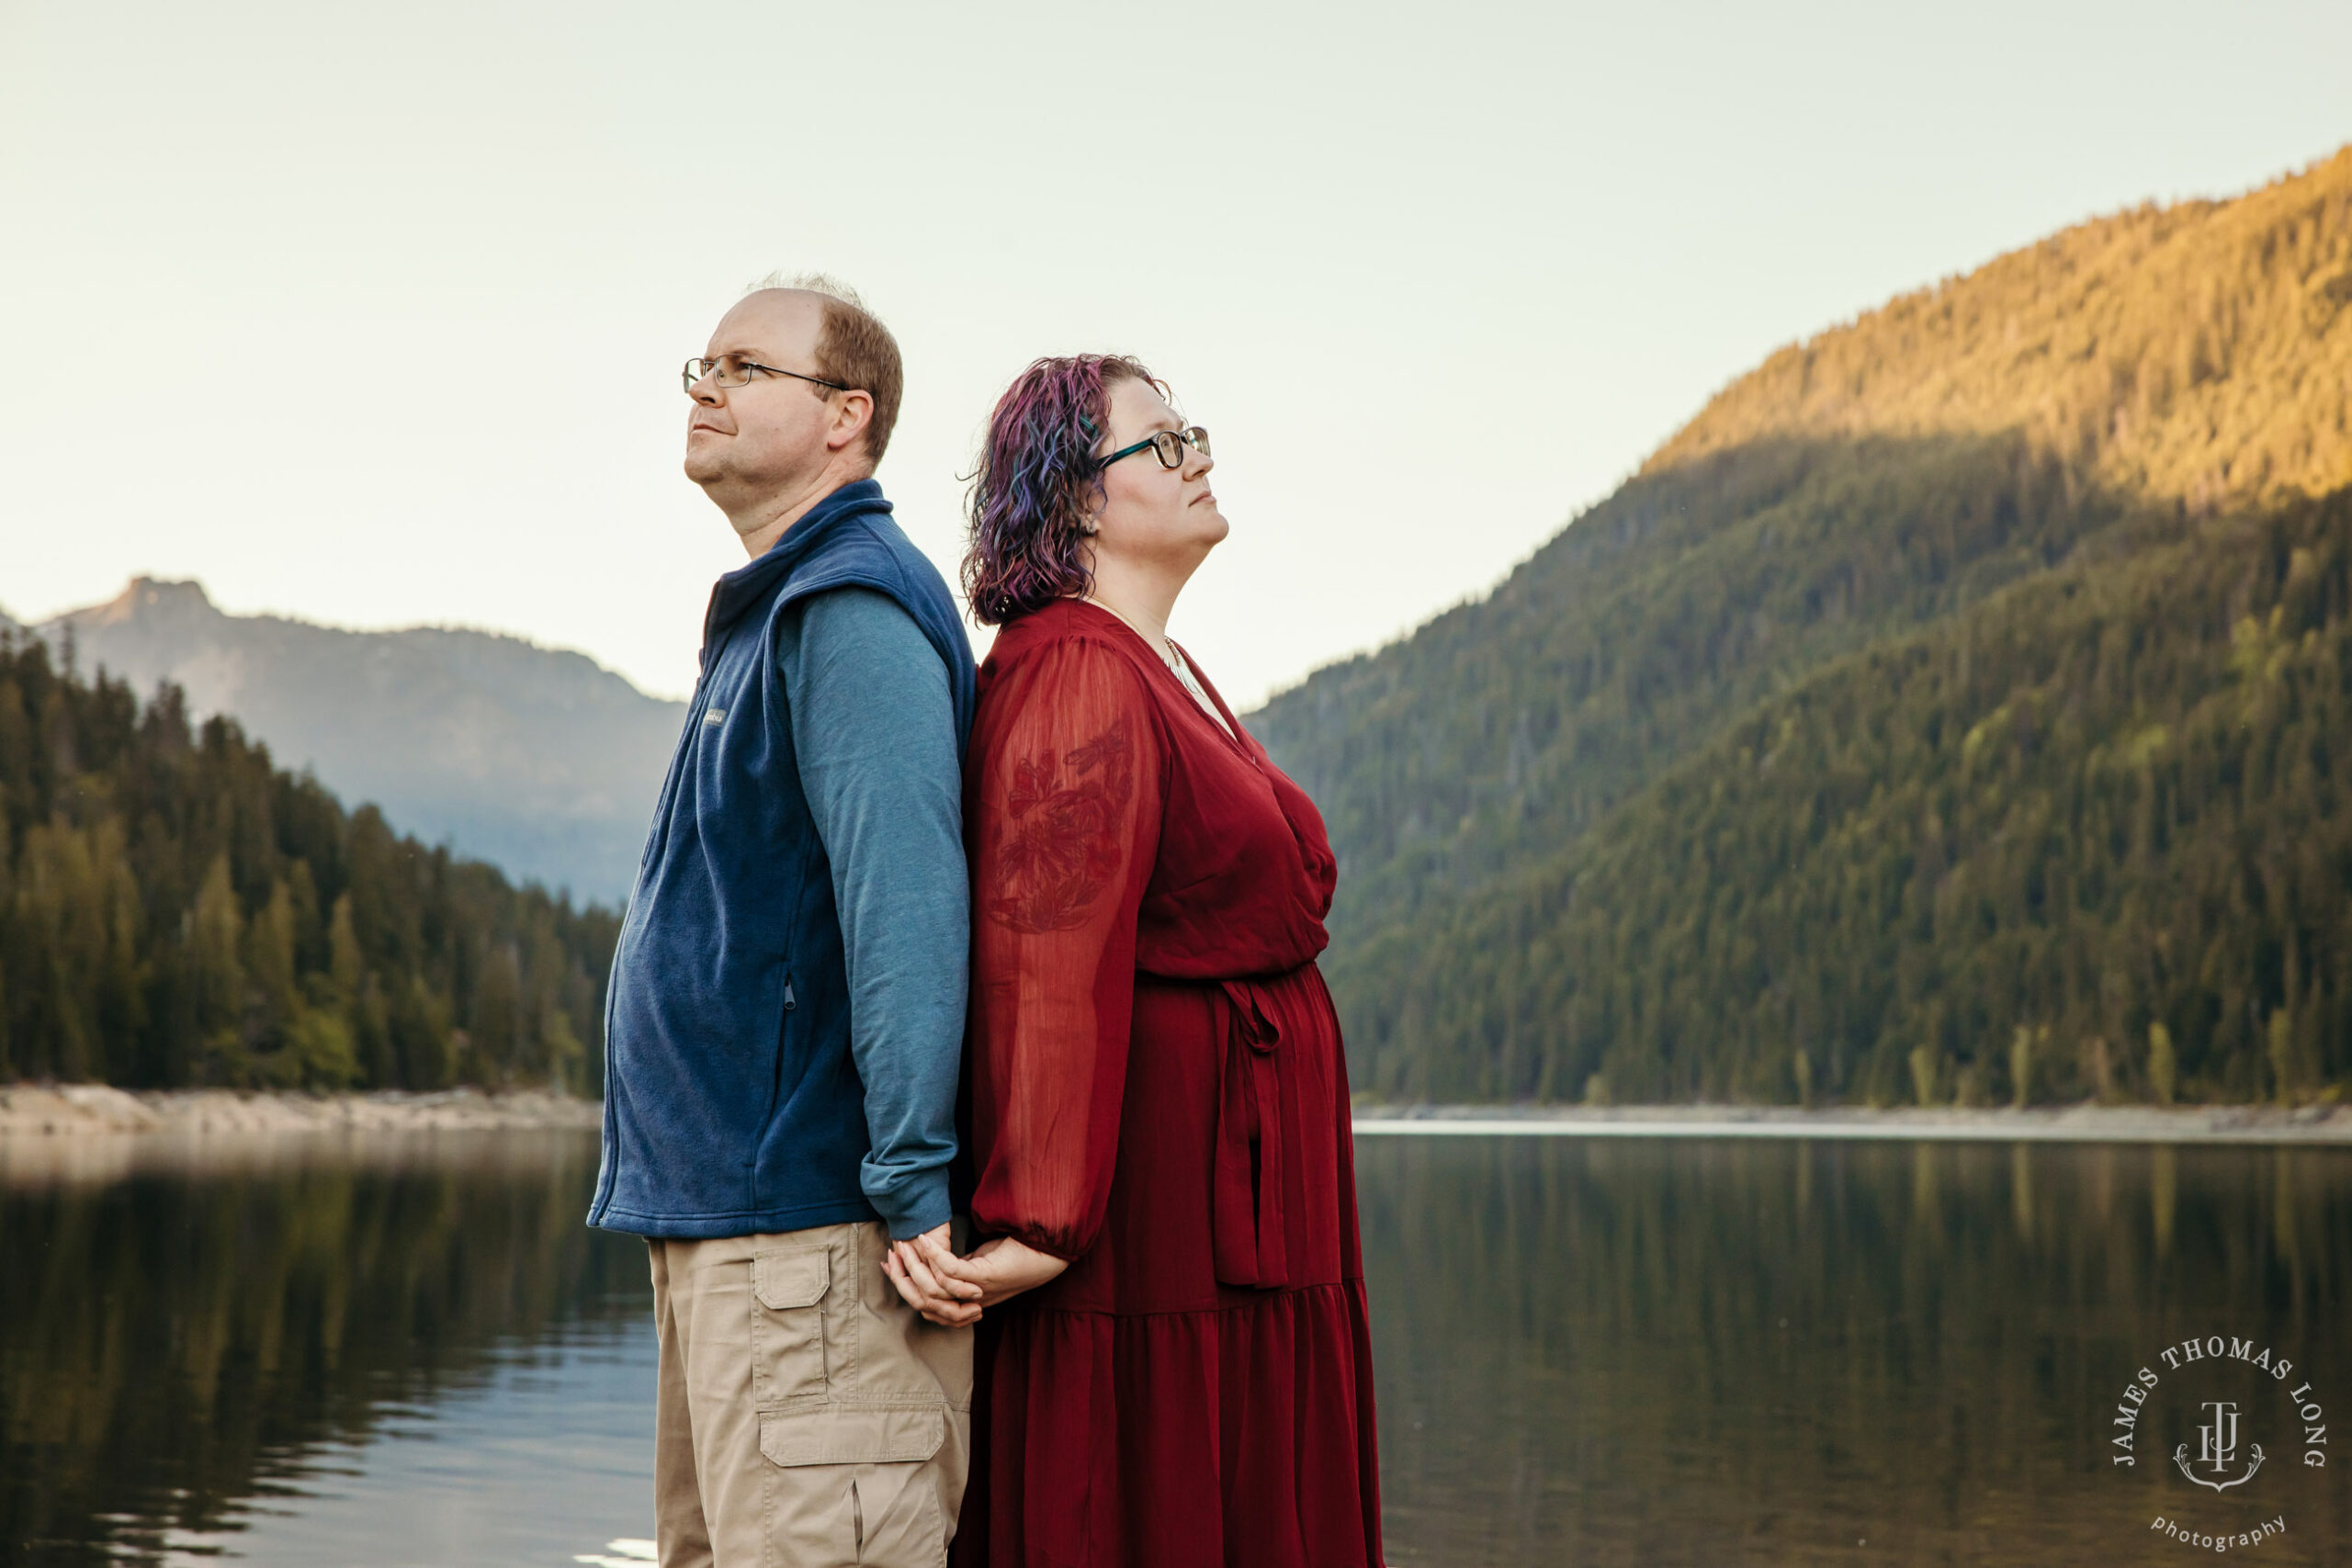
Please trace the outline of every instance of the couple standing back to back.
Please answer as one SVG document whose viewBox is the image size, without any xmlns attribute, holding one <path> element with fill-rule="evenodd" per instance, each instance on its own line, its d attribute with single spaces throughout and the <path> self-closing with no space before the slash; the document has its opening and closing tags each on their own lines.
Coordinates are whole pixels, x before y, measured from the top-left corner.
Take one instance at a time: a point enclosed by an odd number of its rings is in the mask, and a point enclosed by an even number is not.
<svg viewBox="0 0 2352 1568">
<path fill-rule="evenodd" d="M 1037 361 L 1000 399 L 974 481 L 964 581 L 974 617 L 1001 630 L 979 671 L 942 578 L 904 536 L 874 477 L 897 416 L 903 375 L 892 335 L 847 289 L 816 277 L 748 293 L 687 367 L 687 474 L 728 516 L 751 558 L 711 592 L 697 682 L 623 925 L 608 993 L 604 1156 L 589 1223 L 648 1238 L 660 1345 L 654 1482 L 663 1567 L 1363 1568 L 1381 1562 L 1370 1360 L 1340 1036 L 1317 969 L 1336 869 L 1320 818 L 1164 630 L 1178 592 L 1228 528 L 1209 485 L 1209 443 L 1133 358 L 1087 355 Z"/>
</svg>

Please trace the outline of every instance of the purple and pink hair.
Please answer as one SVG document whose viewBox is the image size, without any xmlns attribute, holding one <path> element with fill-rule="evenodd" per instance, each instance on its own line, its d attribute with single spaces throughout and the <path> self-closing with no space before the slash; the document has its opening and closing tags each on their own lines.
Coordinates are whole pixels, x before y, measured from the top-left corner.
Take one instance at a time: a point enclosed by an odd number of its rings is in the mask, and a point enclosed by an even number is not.
<svg viewBox="0 0 2352 1568">
<path fill-rule="evenodd" d="M 1002 625 L 1061 597 L 1090 592 L 1092 575 L 1085 563 L 1083 518 L 1099 501 L 1101 465 L 1092 451 L 1108 426 L 1109 388 L 1125 379 L 1161 385 L 1139 361 L 1126 355 L 1080 355 L 1039 359 L 1025 369 L 1001 398 L 992 414 L 967 502 L 969 536 L 960 576 L 974 619 L 983 625 Z"/>
</svg>

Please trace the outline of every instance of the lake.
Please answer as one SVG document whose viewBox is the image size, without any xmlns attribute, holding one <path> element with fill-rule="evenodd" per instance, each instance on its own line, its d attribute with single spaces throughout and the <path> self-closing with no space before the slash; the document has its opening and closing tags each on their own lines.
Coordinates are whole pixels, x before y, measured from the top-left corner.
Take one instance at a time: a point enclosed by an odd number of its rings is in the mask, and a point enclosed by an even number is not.
<svg viewBox="0 0 2352 1568">
<path fill-rule="evenodd" d="M 2235 1538 L 2267 1563 L 2352 1562 L 2352 1149 L 1640 1138 L 1364 1136 L 1358 1174 L 1374 1324 L 1388 1549 L 1395 1564 L 2167 1562 L 2213 1554 L 2150 1522 Z M 582 1228 L 596 1154 L 593 1134 L 504 1134 L 38 1151 L 0 1158 L 0 1564 L 190 1563 L 517 1568 L 637 1561 L 649 1529 L 652 1343 L 643 1246 Z"/>
</svg>

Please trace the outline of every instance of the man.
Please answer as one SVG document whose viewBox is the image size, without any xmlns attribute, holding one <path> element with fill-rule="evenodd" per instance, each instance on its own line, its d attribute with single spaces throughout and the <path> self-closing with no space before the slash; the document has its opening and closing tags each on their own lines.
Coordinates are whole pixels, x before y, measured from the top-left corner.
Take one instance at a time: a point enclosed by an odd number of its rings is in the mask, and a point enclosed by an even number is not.
<svg viewBox="0 0 2352 1568">
<path fill-rule="evenodd" d="M 939 1563 L 955 1525 L 968 1459 L 971 1332 L 926 1322 L 882 1267 L 895 1243 L 947 1242 L 955 1105 L 967 990 L 968 883 L 961 847 L 960 754 L 973 709 L 974 661 L 944 582 L 897 526 L 873 475 L 898 416 L 902 374 L 895 340 L 847 289 L 811 278 L 754 289 L 728 312 L 685 377 L 691 400 L 684 471 L 727 515 L 752 560 L 717 582 L 707 613 L 700 671 L 620 935 L 608 989 L 605 1151 L 589 1224 L 649 1237 L 660 1340 L 655 1479 L 660 1559 L 664 1567 Z"/>
</svg>

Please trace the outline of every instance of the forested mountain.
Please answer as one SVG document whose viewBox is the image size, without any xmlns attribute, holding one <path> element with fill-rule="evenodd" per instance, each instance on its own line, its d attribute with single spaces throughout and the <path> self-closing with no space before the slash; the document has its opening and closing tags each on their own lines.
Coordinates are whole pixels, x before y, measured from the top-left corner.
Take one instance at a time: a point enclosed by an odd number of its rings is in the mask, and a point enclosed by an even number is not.
<svg viewBox="0 0 2352 1568">
<path fill-rule="evenodd" d="M 1577 520 L 1486 598 L 1275 698 L 1252 723 L 1327 812 L 1343 870 L 1329 959 L 1360 1088 L 1403 1097 L 1901 1100 L 2310 1097 L 2352 1081 L 2352 779 L 2340 750 L 2351 714 L 2352 150 L 2243 198 L 2143 209 L 2081 226 L 1778 354 L 1719 397 L 1618 492 Z"/>
<path fill-rule="evenodd" d="M 492 632 L 431 627 L 363 633 L 268 615 L 228 615 L 196 583 L 139 578 L 112 601 L 55 617 L 37 627 L 61 659 L 69 637 L 81 668 L 103 668 L 143 695 L 163 680 L 182 687 L 195 715 L 226 714 L 288 765 L 310 769 L 344 798 L 376 802 L 399 829 L 493 863 L 512 875 L 616 903 L 626 899 L 666 764 L 683 720 L 683 704 L 650 697 L 582 655 Z"/>
<path fill-rule="evenodd" d="M 166 685 L 143 707 L 126 682 L 58 671 L 40 639 L 0 631 L 0 1077 L 95 1078 L 126 1086 L 219 1085 L 435 1088 L 456 1083 L 543 1082 L 594 1095 L 601 1090 L 601 998 L 618 926 L 613 913 L 509 883 L 496 869 L 395 834 L 372 806 L 348 814 L 315 779 L 274 768 L 270 754 L 222 716 L 192 726 L 180 691 Z"/>
</svg>

